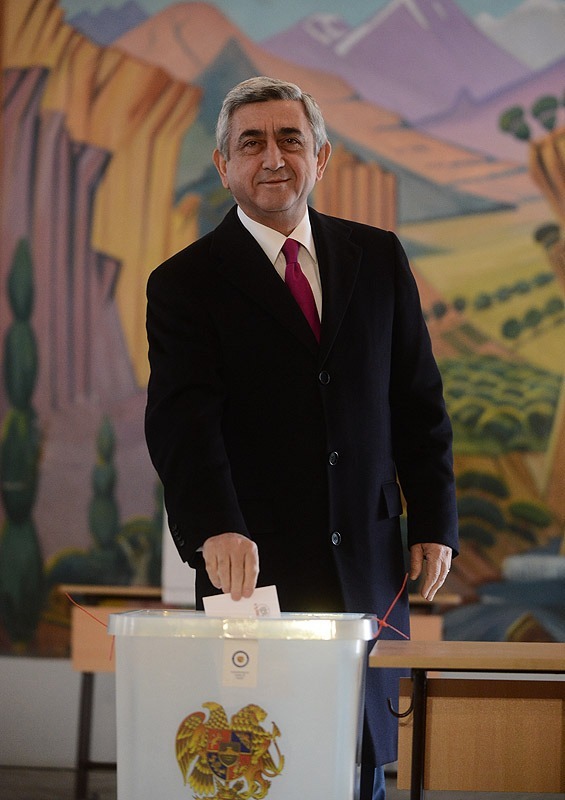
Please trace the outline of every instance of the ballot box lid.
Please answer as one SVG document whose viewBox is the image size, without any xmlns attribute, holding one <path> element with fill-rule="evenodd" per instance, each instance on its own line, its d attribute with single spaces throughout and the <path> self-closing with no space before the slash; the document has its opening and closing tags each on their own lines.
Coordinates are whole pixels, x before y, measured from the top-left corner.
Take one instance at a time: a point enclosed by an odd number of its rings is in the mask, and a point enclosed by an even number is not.
<svg viewBox="0 0 565 800">
<path fill-rule="evenodd" d="M 369 640 L 373 638 L 376 626 L 374 619 L 364 614 L 334 614 L 282 613 L 280 617 L 254 617 L 230 618 L 209 616 L 200 611 L 172 610 L 156 610 L 152 609 L 110 614 L 107 632 L 118 637 L 124 636 L 208 638 L 311 640 Z"/>
</svg>

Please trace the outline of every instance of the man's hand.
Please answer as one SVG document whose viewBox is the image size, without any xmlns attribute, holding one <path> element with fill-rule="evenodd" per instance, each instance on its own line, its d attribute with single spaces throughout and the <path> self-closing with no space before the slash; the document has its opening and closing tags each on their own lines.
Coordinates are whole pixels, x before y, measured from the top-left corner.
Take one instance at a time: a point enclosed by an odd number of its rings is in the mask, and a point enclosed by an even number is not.
<svg viewBox="0 0 565 800">
<path fill-rule="evenodd" d="M 419 577 L 425 564 L 424 573 L 424 580 L 421 590 L 422 597 L 429 601 L 433 600 L 437 591 L 443 584 L 449 572 L 452 558 L 452 551 L 450 547 L 435 543 L 414 544 L 410 549 L 410 579 L 414 580 Z"/>
<path fill-rule="evenodd" d="M 244 597 L 250 597 L 256 586 L 259 570 L 259 560 L 257 544 L 239 533 L 227 532 L 208 538 L 204 543 L 202 550 L 207 572 L 212 584 L 225 593 L 231 593 L 232 600 L 236 601 Z"/>
</svg>

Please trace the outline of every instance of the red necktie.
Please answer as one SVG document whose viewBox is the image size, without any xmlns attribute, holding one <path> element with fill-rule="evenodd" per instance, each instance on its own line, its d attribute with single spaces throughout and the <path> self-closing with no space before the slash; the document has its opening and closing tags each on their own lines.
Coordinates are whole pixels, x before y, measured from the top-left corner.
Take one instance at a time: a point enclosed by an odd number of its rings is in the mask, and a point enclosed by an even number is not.
<svg viewBox="0 0 565 800">
<path fill-rule="evenodd" d="M 313 331 L 318 342 L 320 338 L 320 321 L 313 293 L 309 282 L 302 270 L 298 261 L 299 244 L 296 240 L 288 238 L 281 249 L 286 259 L 285 281 L 291 293 L 304 314 Z"/>
</svg>

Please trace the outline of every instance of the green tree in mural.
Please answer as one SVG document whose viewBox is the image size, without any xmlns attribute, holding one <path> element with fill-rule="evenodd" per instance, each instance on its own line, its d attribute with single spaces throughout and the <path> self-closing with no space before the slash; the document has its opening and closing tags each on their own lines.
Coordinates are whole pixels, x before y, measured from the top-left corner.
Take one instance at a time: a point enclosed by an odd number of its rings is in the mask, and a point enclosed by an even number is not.
<svg viewBox="0 0 565 800">
<path fill-rule="evenodd" d="M 534 529 L 533 512 L 527 520 L 524 513 L 519 520 L 518 515 L 507 502 L 510 497 L 510 492 L 504 480 L 498 476 L 475 470 L 468 470 L 457 477 L 458 496 L 457 505 L 459 516 L 459 532 L 462 541 L 472 542 L 475 546 L 486 552 L 496 544 L 496 540 L 502 533 L 506 533 L 531 545 L 536 544 L 537 540 Z M 538 513 L 541 518 L 542 509 Z M 530 504 L 523 504 L 528 506 L 530 511 Z"/>
<path fill-rule="evenodd" d="M 54 559 L 49 575 L 49 582 L 52 587 L 57 583 L 136 585 L 159 585 L 161 569 L 161 544 L 163 521 L 163 490 L 159 481 L 156 491 L 153 517 L 137 517 L 122 523 L 116 496 L 117 472 L 115 464 L 116 437 L 111 419 L 107 415 L 102 419 L 96 440 L 96 461 L 91 474 L 92 495 L 88 508 L 88 526 L 94 545 L 87 550 L 71 549 L 64 550 Z"/>
<path fill-rule="evenodd" d="M 447 304 L 442 301 L 436 301 L 432 306 L 432 314 L 435 319 L 441 319 L 447 314 L 448 308 Z"/>
<path fill-rule="evenodd" d="M 535 503 L 530 501 L 517 501 L 509 504 L 509 511 L 513 518 L 527 524 L 539 529 L 547 528 L 553 520 L 553 514 L 544 506 L 539 503 Z"/>
<path fill-rule="evenodd" d="M 561 297 L 555 296 L 548 299 L 544 307 L 543 312 L 545 316 L 550 317 L 561 314 L 565 308 L 565 303 Z"/>
<path fill-rule="evenodd" d="M 554 130 L 557 122 L 557 113 L 559 105 L 557 97 L 550 95 L 544 95 L 537 100 L 533 105 L 531 109 L 532 115 L 538 120 L 545 130 L 550 131 Z"/>
<path fill-rule="evenodd" d="M 40 441 L 36 414 L 32 406 L 32 397 L 36 382 L 38 361 L 35 336 L 30 321 L 34 303 L 33 266 L 28 242 L 22 239 L 17 246 L 8 279 L 7 292 L 13 320 L 6 334 L 4 345 L 4 380 L 10 407 L 3 422 L 0 443 L 1 498 L 6 512 L 6 520 L 0 542 L 0 616 L 11 640 L 20 645 L 30 642 L 37 627 L 45 597 L 45 585 L 42 556 L 32 515 L 37 490 Z"/>
<path fill-rule="evenodd" d="M 153 517 L 138 517 L 130 520 L 122 525 L 119 538 L 120 546 L 127 557 L 132 574 L 131 585 L 160 585 L 161 579 L 163 515 L 163 487 L 159 480 L 156 486 L 154 498 L 155 502 Z"/>
<path fill-rule="evenodd" d="M 118 504 L 115 495 L 117 475 L 114 462 L 115 444 L 115 434 L 111 420 L 106 416 L 102 419 L 96 440 L 96 461 L 91 474 L 92 495 L 88 508 L 88 527 L 93 540 L 93 546 L 87 551 L 72 548 L 64 550 L 54 559 L 49 574 L 49 586 L 61 583 L 121 585 L 129 583 L 130 573 L 126 558 L 119 544 L 120 524 Z"/>
<path fill-rule="evenodd" d="M 120 516 L 115 494 L 117 474 L 114 462 L 115 446 L 115 432 L 110 418 L 106 415 L 101 422 L 96 441 L 97 461 L 92 471 L 92 488 L 93 492 L 88 511 L 89 529 L 96 545 L 87 556 L 90 568 L 94 571 L 97 583 L 116 584 L 130 583 L 131 572 L 125 552 L 120 543 Z"/>
<path fill-rule="evenodd" d="M 508 319 L 501 325 L 501 332 L 504 337 L 511 340 L 515 340 L 521 337 L 525 332 L 529 332 L 534 335 L 540 330 L 543 332 L 548 326 L 561 324 L 564 322 L 563 313 L 565 306 L 564 301 L 559 296 L 554 296 L 549 298 L 541 308 L 533 307 L 527 310 L 520 321 L 515 316 Z"/>
<path fill-rule="evenodd" d="M 99 582 L 106 583 L 145 585 L 158 584 L 160 580 L 161 544 L 163 517 L 163 505 L 162 486 L 158 484 L 155 497 L 155 510 L 152 518 L 138 517 L 121 524 L 118 506 L 115 495 L 117 475 L 114 462 L 115 446 L 115 434 L 111 420 L 107 416 L 102 420 L 97 439 L 97 462 L 92 472 L 92 483 L 93 493 L 88 512 L 89 528 L 96 545 L 89 555 L 91 563 L 95 566 Z"/>
<path fill-rule="evenodd" d="M 520 451 L 543 452 L 548 446 L 548 438 L 552 429 L 562 383 L 562 375 L 535 368 L 530 365 L 489 356 L 461 356 L 456 359 L 444 359 L 440 363 L 444 383 L 446 400 L 454 428 L 456 452 L 463 454 L 476 453 L 494 455 Z M 513 317 L 504 332 L 510 340 L 520 337 L 524 331 L 523 320 Z M 545 324 L 563 324 L 563 311 L 550 318 L 545 318 Z M 550 308 L 558 310 L 556 301 Z"/>
<path fill-rule="evenodd" d="M 92 471 L 92 481 L 93 493 L 88 512 L 89 529 L 96 543 L 101 550 L 112 550 L 119 530 L 119 512 L 115 497 L 116 471 L 113 461 L 115 446 L 115 434 L 110 420 L 106 415 L 101 424 L 97 438 L 97 462 Z"/>
<path fill-rule="evenodd" d="M 501 331 L 503 336 L 508 339 L 513 340 L 518 339 L 522 333 L 523 329 L 522 324 L 517 318 L 513 317 L 507 320 L 502 324 Z"/>
<path fill-rule="evenodd" d="M 103 417 L 96 440 L 97 461 L 92 471 L 92 496 L 88 509 L 88 520 L 89 530 L 94 541 L 94 546 L 84 557 L 83 568 L 86 567 L 89 579 L 96 583 L 121 585 L 129 582 L 130 572 L 126 559 L 119 543 L 120 525 L 120 515 L 115 493 L 117 474 L 114 459 L 116 442 L 113 424 L 108 416 Z"/>
<path fill-rule="evenodd" d="M 499 118 L 499 126 L 502 131 L 510 134 L 522 141 L 529 141 L 531 137 L 531 129 L 527 119 L 526 110 L 520 106 L 513 106 L 503 111 Z M 559 99 L 553 95 L 543 95 L 534 102 L 529 110 L 532 121 L 537 122 L 546 131 L 552 132 L 557 124 L 557 117 L 560 104 Z"/>
<path fill-rule="evenodd" d="M 531 132 L 525 118 L 525 112 L 523 108 L 519 106 L 513 106 L 502 113 L 499 119 L 499 127 L 503 132 L 512 134 L 520 140 L 526 141 L 530 139 Z"/>
<path fill-rule="evenodd" d="M 477 470 L 468 470 L 457 477 L 458 496 L 459 530 L 462 540 L 470 542 L 486 552 L 495 545 L 500 536 L 506 534 L 529 545 L 538 544 L 537 532 L 549 525 L 552 519 L 551 513 L 543 506 L 529 502 L 516 502 L 511 500 L 511 493 L 505 481 L 499 476 Z"/>
<path fill-rule="evenodd" d="M 474 304 L 475 310 L 484 310 L 492 306 L 492 298 L 490 294 L 482 292 L 475 298 Z"/>
<path fill-rule="evenodd" d="M 560 226 L 555 223 L 548 223 L 537 228 L 534 235 L 534 240 L 540 244 L 549 252 L 560 239 Z"/>
</svg>

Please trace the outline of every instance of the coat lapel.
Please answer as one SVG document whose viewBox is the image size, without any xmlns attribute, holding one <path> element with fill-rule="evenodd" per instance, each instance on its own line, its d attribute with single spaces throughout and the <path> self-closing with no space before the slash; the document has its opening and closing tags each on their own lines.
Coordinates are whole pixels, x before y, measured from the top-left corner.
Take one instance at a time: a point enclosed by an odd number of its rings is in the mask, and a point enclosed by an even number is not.
<svg viewBox="0 0 565 800">
<path fill-rule="evenodd" d="M 351 228 L 343 221 L 321 215 L 310 209 L 310 215 L 321 278 L 323 302 L 323 307 L 320 350 L 320 365 L 325 360 L 334 343 L 350 301 L 358 275 L 362 252 L 361 248 L 350 241 Z"/>
<path fill-rule="evenodd" d="M 215 230 L 211 253 L 217 260 L 218 269 L 224 277 L 244 292 L 282 324 L 314 354 L 318 351 L 318 344 L 307 321 L 283 282 L 259 245 L 241 223 L 234 207 Z"/>
<path fill-rule="evenodd" d="M 250 297 L 284 326 L 314 354 L 319 353 L 319 363 L 323 362 L 331 349 L 350 301 L 358 273 L 362 250 L 350 241 L 350 229 L 346 223 L 321 215 L 310 209 L 310 216 L 320 271 L 322 290 L 322 320 L 320 345 L 318 345 L 307 321 L 259 245 L 239 220 L 235 206 L 215 230 L 211 251 L 221 274 Z"/>
</svg>

